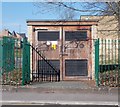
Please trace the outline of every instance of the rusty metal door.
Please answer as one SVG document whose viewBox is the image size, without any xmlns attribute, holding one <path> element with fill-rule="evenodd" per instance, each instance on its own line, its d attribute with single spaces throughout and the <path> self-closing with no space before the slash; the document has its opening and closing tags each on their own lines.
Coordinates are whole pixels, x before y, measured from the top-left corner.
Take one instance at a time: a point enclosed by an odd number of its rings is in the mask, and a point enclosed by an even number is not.
<svg viewBox="0 0 120 107">
<path fill-rule="evenodd" d="M 88 76 L 89 64 L 89 47 L 90 45 L 88 40 L 86 39 L 88 38 L 87 31 L 66 31 L 64 28 L 59 31 L 38 31 L 37 34 L 37 49 L 40 50 L 41 54 L 47 58 L 47 60 L 52 61 L 56 60 L 60 62 L 58 67 L 56 68 L 60 70 L 61 79 L 70 78 L 85 76 L 87 77 Z"/>
<path fill-rule="evenodd" d="M 64 31 L 64 54 L 65 52 L 66 56 L 64 56 L 64 78 L 68 78 L 69 79 L 84 76 L 88 76 L 88 65 L 89 49 L 89 43 L 87 39 L 87 31 Z"/>
</svg>

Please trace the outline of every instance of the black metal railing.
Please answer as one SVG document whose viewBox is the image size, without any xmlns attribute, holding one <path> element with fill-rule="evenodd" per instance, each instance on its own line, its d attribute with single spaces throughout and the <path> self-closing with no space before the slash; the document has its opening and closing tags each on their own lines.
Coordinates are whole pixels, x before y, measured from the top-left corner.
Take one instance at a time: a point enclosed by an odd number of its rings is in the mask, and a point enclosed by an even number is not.
<svg viewBox="0 0 120 107">
<path fill-rule="evenodd" d="M 60 70 L 55 68 L 53 64 L 52 66 L 52 64 L 48 59 L 47 61 L 47 57 L 46 59 L 44 55 L 43 56 L 40 50 L 37 50 L 39 49 L 35 47 L 31 45 L 30 45 L 32 49 L 32 64 L 33 62 L 32 67 L 32 81 L 38 82 L 43 81 L 47 81 L 51 82 L 55 81 L 56 82 L 60 81 Z"/>
</svg>

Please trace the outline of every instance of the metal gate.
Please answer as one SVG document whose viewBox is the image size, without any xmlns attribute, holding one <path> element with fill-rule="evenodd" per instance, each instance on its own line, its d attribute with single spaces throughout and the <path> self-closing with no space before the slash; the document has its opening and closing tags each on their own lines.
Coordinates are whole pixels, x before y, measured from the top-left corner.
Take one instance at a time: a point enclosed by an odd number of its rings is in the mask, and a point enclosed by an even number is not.
<svg viewBox="0 0 120 107">
<path fill-rule="evenodd" d="M 32 64 L 36 66 L 32 66 L 32 81 L 35 82 L 40 82 L 47 81 L 51 82 L 55 81 L 56 82 L 60 81 L 60 70 L 56 68 L 59 68 L 54 66 L 56 65 L 54 65 L 49 59 L 48 61 L 46 57 L 45 59 L 45 56 L 41 53 L 40 49 L 39 51 L 37 47 L 36 49 L 35 47 L 31 45 L 32 51 L 32 62 L 35 62 L 35 64 Z"/>
<path fill-rule="evenodd" d="M 7 36 L 0 38 L 0 75 L 2 78 L 2 84 L 7 85 L 5 84 L 16 85 L 25 85 L 25 84 L 30 82 L 30 48 L 29 44 L 26 39 L 27 38 L 23 38 L 23 40 L 16 38 L 12 37 L 12 35 L 8 37 L 5 37 Z"/>
<path fill-rule="evenodd" d="M 32 79 L 34 81 L 40 82 L 41 81 L 51 81 L 49 82 L 56 81 L 60 81 L 60 73 L 59 62 L 59 58 L 58 60 L 59 54 L 57 53 L 59 49 L 59 48 L 57 44 L 59 39 L 59 31 L 48 31 L 44 30 L 42 31 L 36 31 L 36 40 L 34 44 L 34 46 L 31 46 L 32 50 Z M 56 58 L 53 57 L 56 56 Z"/>
<path fill-rule="evenodd" d="M 117 44 L 120 44 L 120 41 L 118 40 L 111 40 L 103 39 L 99 39 L 95 41 L 95 73 L 96 85 L 98 86 L 100 85 L 105 86 L 118 87 L 119 85 L 119 80 L 120 76 L 118 75 L 120 70 L 119 57 L 118 58 L 119 51 L 118 47 L 119 45 Z"/>
</svg>

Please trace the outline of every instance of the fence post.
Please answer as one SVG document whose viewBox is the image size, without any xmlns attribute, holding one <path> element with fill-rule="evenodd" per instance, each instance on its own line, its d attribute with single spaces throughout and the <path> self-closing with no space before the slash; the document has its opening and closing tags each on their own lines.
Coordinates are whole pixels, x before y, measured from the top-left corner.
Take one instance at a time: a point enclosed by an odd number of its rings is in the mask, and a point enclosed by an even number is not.
<svg viewBox="0 0 120 107">
<path fill-rule="evenodd" d="M 26 46 L 27 54 L 26 52 L 28 60 L 27 59 L 28 63 L 27 61 L 28 67 L 27 65 L 28 69 L 27 67 L 28 70 L 27 75 L 27 82 L 30 82 L 30 42 L 29 44 L 27 41 Z"/>
<path fill-rule="evenodd" d="M 118 87 L 120 87 L 120 77 L 119 79 L 120 73 L 120 38 L 118 41 L 118 75 L 117 73 L 118 77 Z"/>
<path fill-rule="evenodd" d="M 2 70 L 3 67 L 3 40 L 1 38 L 0 43 L 0 78 L 1 80 L 3 69 Z"/>
<path fill-rule="evenodd" d="M 26 38 L 24 38 L 23 41 L 23 48 L 22 53 L 23 51 L 22 56 L 22 85 L 26 85 L 24 84 L 30 82 L 30 44 L 28 43 Z"/>
<path fill-rule="evenodd" d="M 25 39 L 23 39 L 22 46 L 22 85 L 26 84 L 25 83 Z"/>
<path fill-rule="evenodd" d="M 99 40 L 98 38 L 95 42 L 95 78 L 96 84 L 98 87 L 99 83 Z"/>
</svg>

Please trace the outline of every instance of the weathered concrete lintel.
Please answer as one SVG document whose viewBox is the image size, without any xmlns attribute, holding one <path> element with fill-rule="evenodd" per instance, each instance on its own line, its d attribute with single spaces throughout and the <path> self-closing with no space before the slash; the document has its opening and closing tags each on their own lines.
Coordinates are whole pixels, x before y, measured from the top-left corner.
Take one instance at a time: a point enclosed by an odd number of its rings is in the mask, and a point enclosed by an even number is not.
<svg viewBox="0 0 120 107">
<path fill-rule="evenodd" d="M 74 26 L 78 25 L 76 26 L 81 25 L 87 25 L 85 26 L 92 25 L 97 25 L 98 23 L 98 21 L 41 21 L 37 20 L 37 21 L 32 20 L 34 21 L 30 20 L 28 22 L 27 20 L 27 25 L 30 26 L 34 25 L 35 26 L 39 26 L 37 25 L 42 26 Z"/>
</svg>

